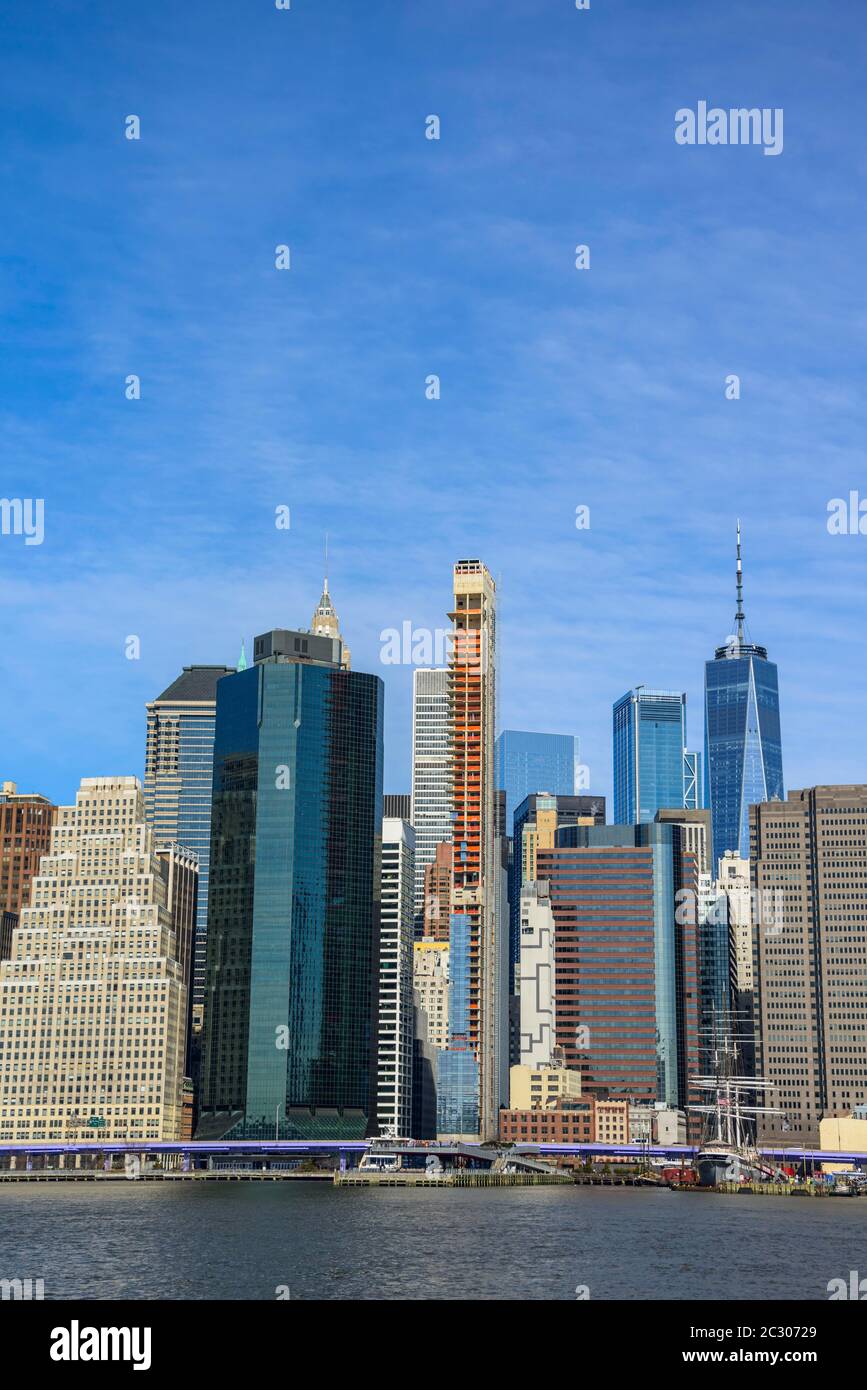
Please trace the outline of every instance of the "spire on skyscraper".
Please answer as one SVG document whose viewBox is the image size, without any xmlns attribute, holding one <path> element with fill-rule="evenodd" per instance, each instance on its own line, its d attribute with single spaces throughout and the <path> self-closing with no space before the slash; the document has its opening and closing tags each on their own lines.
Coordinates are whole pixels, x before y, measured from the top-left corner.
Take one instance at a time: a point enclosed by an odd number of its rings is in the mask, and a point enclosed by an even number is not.
<svg viewBox="0 0 867 1390">
<path fill-rule="evenodd" d="M 343 640 L 339 625 L 339 620 L 330 595 L 327 574 L 324 578 L 323 591 L 316 609 L 313 614 L 311 622 L 311 630 L 314 634 L 327 636 L 341 640 L 343 645 L 342 664 L 346 670 L 350 668 L 350 651 Z"/>
<path fill-rule="evenodd" d="M 736 618 L 738 643 L 744 643 L 744 627 L 745 615 L 743 609 L 743 582 L 741 552 L 741 541 L 740 522 L 738 518 L 737 525 L 737 570 L 736 574 L 737 586 L 737 607 Z"/>
<path fill-rule="evenodd" d="M 244 641 L 242 638 L 241 649 L 237 669 L 240 672 L 247 669 L 247 664 Z"/>
</svg>

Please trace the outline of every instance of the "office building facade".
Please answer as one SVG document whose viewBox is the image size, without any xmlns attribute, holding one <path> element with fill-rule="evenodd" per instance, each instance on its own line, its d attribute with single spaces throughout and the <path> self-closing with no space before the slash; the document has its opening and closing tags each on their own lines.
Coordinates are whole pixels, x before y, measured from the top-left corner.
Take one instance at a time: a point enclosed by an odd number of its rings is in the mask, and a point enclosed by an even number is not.
<svg viewBox="0 0 867 1390">
<path fill-rule="evenodd" d="M 679 826 L 656 823 L 636 826 L 564 827 L 558 831 L 556 847 L 537 851 L 537 876 L 548 881 L 555 926 L 555 988 L 556 1048 L 567 1065 L 581 1069 L 585 1091 L 682 1106 L 691 1090 L 689 1078 L 697 1073 L 699 1016 L 698 933 L 695 920 L 677 921 L 676 896 L 683 889 L 697 894 L 698 868 L 695 856 L 683 847 Z"/>
<path fill-rule="evenodd" d="M 521 890 L 519 909 L 520 933 L 519 984 L 520 1034 L 519 1065 L 525 1067 L 550 1066 L 554 1060 L 555 1046 L 555 926 L 547 881 L 524 884 Z"/>
<path fill-rule="evenodd" d="M 437 1090 L 437 1135 L 442 1138 L 478 1138 L 481 1131 L 480 1114 L 480 1065 L 472 1033 L 473 951 L 473 923 L 469 915 L 452 913 L 449 950 L 448 1046 L 437 1054 L 436 1086 Z"/>
<path fill-rule="evenodd" d="M 18 915 L 23 907 L 29 905 L 30 883 L 39 870 L 41 856 L 49 853 L 53 826 L 57 808 L 48 798 L 36 793 L 20 793 L 15 783 L 7 780 L 0 784 L 0 913 L 7 912 Z"/>
<path fill-rule="evenodd" d="M 177 1140 L 182 1132 L 187 1003 L 181 958 L 191 947 L 195 905 L 194 860 L 179 857 L 170 880 L 168 860 L 157 857 L 152 829 L 146 824 L 141 783 L 135 777 L 83 778 L 74 805 L 58 808 L 50 849 L 31 885 L 31 905 L 22 909 L 9 960 L 0 962 L 0 1138 L 8 1140 Z"/>
<path fill-rule="evenodd" d="M 756 946 L 754 988 L 758 1072 L 774 1084 L 768 1102 L 783 1114 L 760 1117 L 760 1136 L 788 1146 L 818 1145 L 820 1122 L 824 1116 L 848 1115 L 867 1099 L 867 785 L 816 786 L 790 792 L 785 802 L 760 803 L 750 809 L 753 912 Z"/>
<path fill-rule="evenodd" d="M 412 766 L 411 821 L 416 839 L 414 900 L 415 930 L 417 939 L 424 934 L 425 870 L 436 858 L 438 845 L 452 842 L 452 770 L 448 669 L 414 669 L 413 677 Z"/>
<path fill-rule="evenodd" d="M 750 861 L 728 851 L 719 861 L 717 878 L 714 883 L 714 913 L 726 924 L 729 956 L 729 985 L 728 994 L 734 1033 L 740 1057 L 739 1068 L 745 1075 L 755 1075 L 754 975 L 756 942 L 753 918 Z"/>
<path fill-rule="evenodd" d="M 404 818 L 383 819 L 378 999 L 378 1055 L 376 1107 L 377 1133 L 410 1138 L 412 1129 L 413 1030 L 413 933 L 414 837 L 411 825 Z"/>
<path fill-rule="evenodd" d="M 440 1051 L 448 1046 L 449 1028 L 448 988 L 449 984 L 449 941 L 423 940 L 414 944 L 413 984 L 418 1003 L 426 1018 L 426 1035 L 433 1047 Z"/>
<path fill-rule="evenodd" d="M 214 732 L 217 682 L 235 668 L 219 665 L 196 665 L 184 668 L 181 674 L 159 697 L 146 705 L 146 736 L 144 792 L 146 817 L 158 844 L 177 844 L 197 853 L 199 869 L 197 918 L 192 966 L 192 1024 L 195 1031 L 201 1028 L 204 999 Z"/>
<path fill-rule="evenodd" d="M 376 1037 L 381 848 L 383 687 L 379 677 L 347 670 L 340 637 L 276 629 L 254 639 L 254 665 L 219 682 L 216 717 L 202 1098 L 199 1132 L 206 1137 L 231 1131 L 233 1137 L 360 1138 L 375 1126 Z"/>
<path fill-rule="evenodd" d="M 449 843 L 441 843 L 436 846 L 434 859 L 426 866 L 424 876 L 424 906 L 422 939 L 448 943 L 449 937 L 451 890 L 453 867 L 453 846 Z"/>
<path fill-rule="evenodd" d="M 494 731 L 496 712 L 496 661 L 497 645 L 495 584 L 483 562 L 473 559 L 460 561 L 454 566 L 453 636 L 448 671 L 453 820 L 452 930 L 457 917 L 469 930 L 469 962 L 467 1031 L 479 1072 L 478 1113 L 481 1139 L 497 1137 L 497 1113 L 508 1074 L 508 996 L 503 987 L 503 965 L 508 972 L 508 917 L 503 913 L 502 848 L 498 846 L 495 807 Z M 460 972 L 452 931 L 452 990 Z"/>
<path fill-rule="evenodd" d="M 510 994 L 515 992 L 520 956 L 520 915 L 521 893 L 524 886 L 537 880 L 536 857 L 539 848 L 552 848 L 556 841 L 556 831 L 562 825 L 604 825 L 606 818 L 606 802 L 604 797 L 589 795 L 553 795 L 545 790 L 529 794 L 516 808 L 513 823 L 513 836 L 509 875 L 510 947 Z"/>
<path fill-rule="evenodd" d="M 686 694 L 638 687 L 620 698 L 613 706 L 613 756 L 614 824 L 650 823 L 660 808 L 696 807 L 700 805 L 696 781 L 699 765 L 698 755 L 686 749 Z"/>
</svg>

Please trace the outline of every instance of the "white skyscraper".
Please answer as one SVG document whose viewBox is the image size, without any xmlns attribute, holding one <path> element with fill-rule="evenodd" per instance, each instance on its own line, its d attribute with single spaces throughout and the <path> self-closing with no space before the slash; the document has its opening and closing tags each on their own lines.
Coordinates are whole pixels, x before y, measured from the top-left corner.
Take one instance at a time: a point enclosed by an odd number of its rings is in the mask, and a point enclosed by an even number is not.
<svg viewBox="0 0 867 1390">
<path fill-rule="evenodd" d="M 421 934 L 424 917 L 424 882 L 426 866 L 433 862 L 437 843 L 452 843 L 452 769 L 450 751 L 448 669 L 416 669 L 413 678 L 413 738 L 411 820 L 415 835 L 414 912 L 417 936 Z"/>
<path fill-rule="evenodd" d="M 383 823 L 380 941 L 378 1055 L 376 1115 L 379 1133 L 410 1137 L 412 1125 L 412 1079 L 414 1032 L 413 1017 L 413 882 L 414 840 L 412 826 L 403 819 L 384 818 Z"/>
<path fill-rule="evenodd" d="M 520 890 L 520 955 L 519 978 L 520 1014 L 520 1061 L 523 1066 L 535 1067 L 550 1066 L 554 1061 L 555 1030 L 555 924 L 546 881 L 526 883 Z"/>
<path fill-rule="evenodd" d="M 59 807 L 49 855 L 44 856 L 13 939 L 12 957 L 0 965 L 0 1138 L 22 1140 L 181 1139 L 187 1003 L 183 961 L 189 963 L 194 919 L 196 858 L 174 848 L 158 856 L 152 830 L 146 825 L 142 787 L 135 777 L 83 778 L 74 806 Z"/>
</svg>

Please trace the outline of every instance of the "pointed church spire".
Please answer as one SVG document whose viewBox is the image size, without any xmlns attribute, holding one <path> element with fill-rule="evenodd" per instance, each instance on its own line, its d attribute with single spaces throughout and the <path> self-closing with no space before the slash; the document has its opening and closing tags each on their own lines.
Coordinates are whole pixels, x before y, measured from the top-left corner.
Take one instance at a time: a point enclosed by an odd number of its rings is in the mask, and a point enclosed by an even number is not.
<svg viewBox="0 0 867 1390">
<path fill-rule="evenodd" d="M 736 575 L 737 585 L 737 607 L 736 618 L 738 643 L 744 643 L 744 627 L 745 615 L 743 609 L 743 582 L 741 552 L 741 539 L 740 522 L 738 518 L 737 525 L 737 571 Z"/>
<path fill-rule="evenodd" d="M 245 671 L 248 665 L 245 652 L 244 640 L 242 638 L 241 649 L 237 667 L 238 672 Z"/>
</svg>

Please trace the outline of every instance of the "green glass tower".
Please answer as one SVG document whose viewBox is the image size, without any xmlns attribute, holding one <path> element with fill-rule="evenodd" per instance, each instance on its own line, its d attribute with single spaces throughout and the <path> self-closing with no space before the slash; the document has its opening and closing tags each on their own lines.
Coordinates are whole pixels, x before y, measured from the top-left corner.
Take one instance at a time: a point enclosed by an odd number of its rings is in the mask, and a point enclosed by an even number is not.
<svg viewBox="0 0 867 1390">
<path fill-rule="evenodd" d="M 260 1138 L 360 1138 L 375 1124 L 375 1029 L 379 935 L 379 866 L 381 850 L 383 682 L 376 676 L 348 671 L 340 636 L 274 630 L 255 639 L 253 665 L 219 683 L 215 738 L 204 1060 L 200 1135 Z"/>
</svg>

